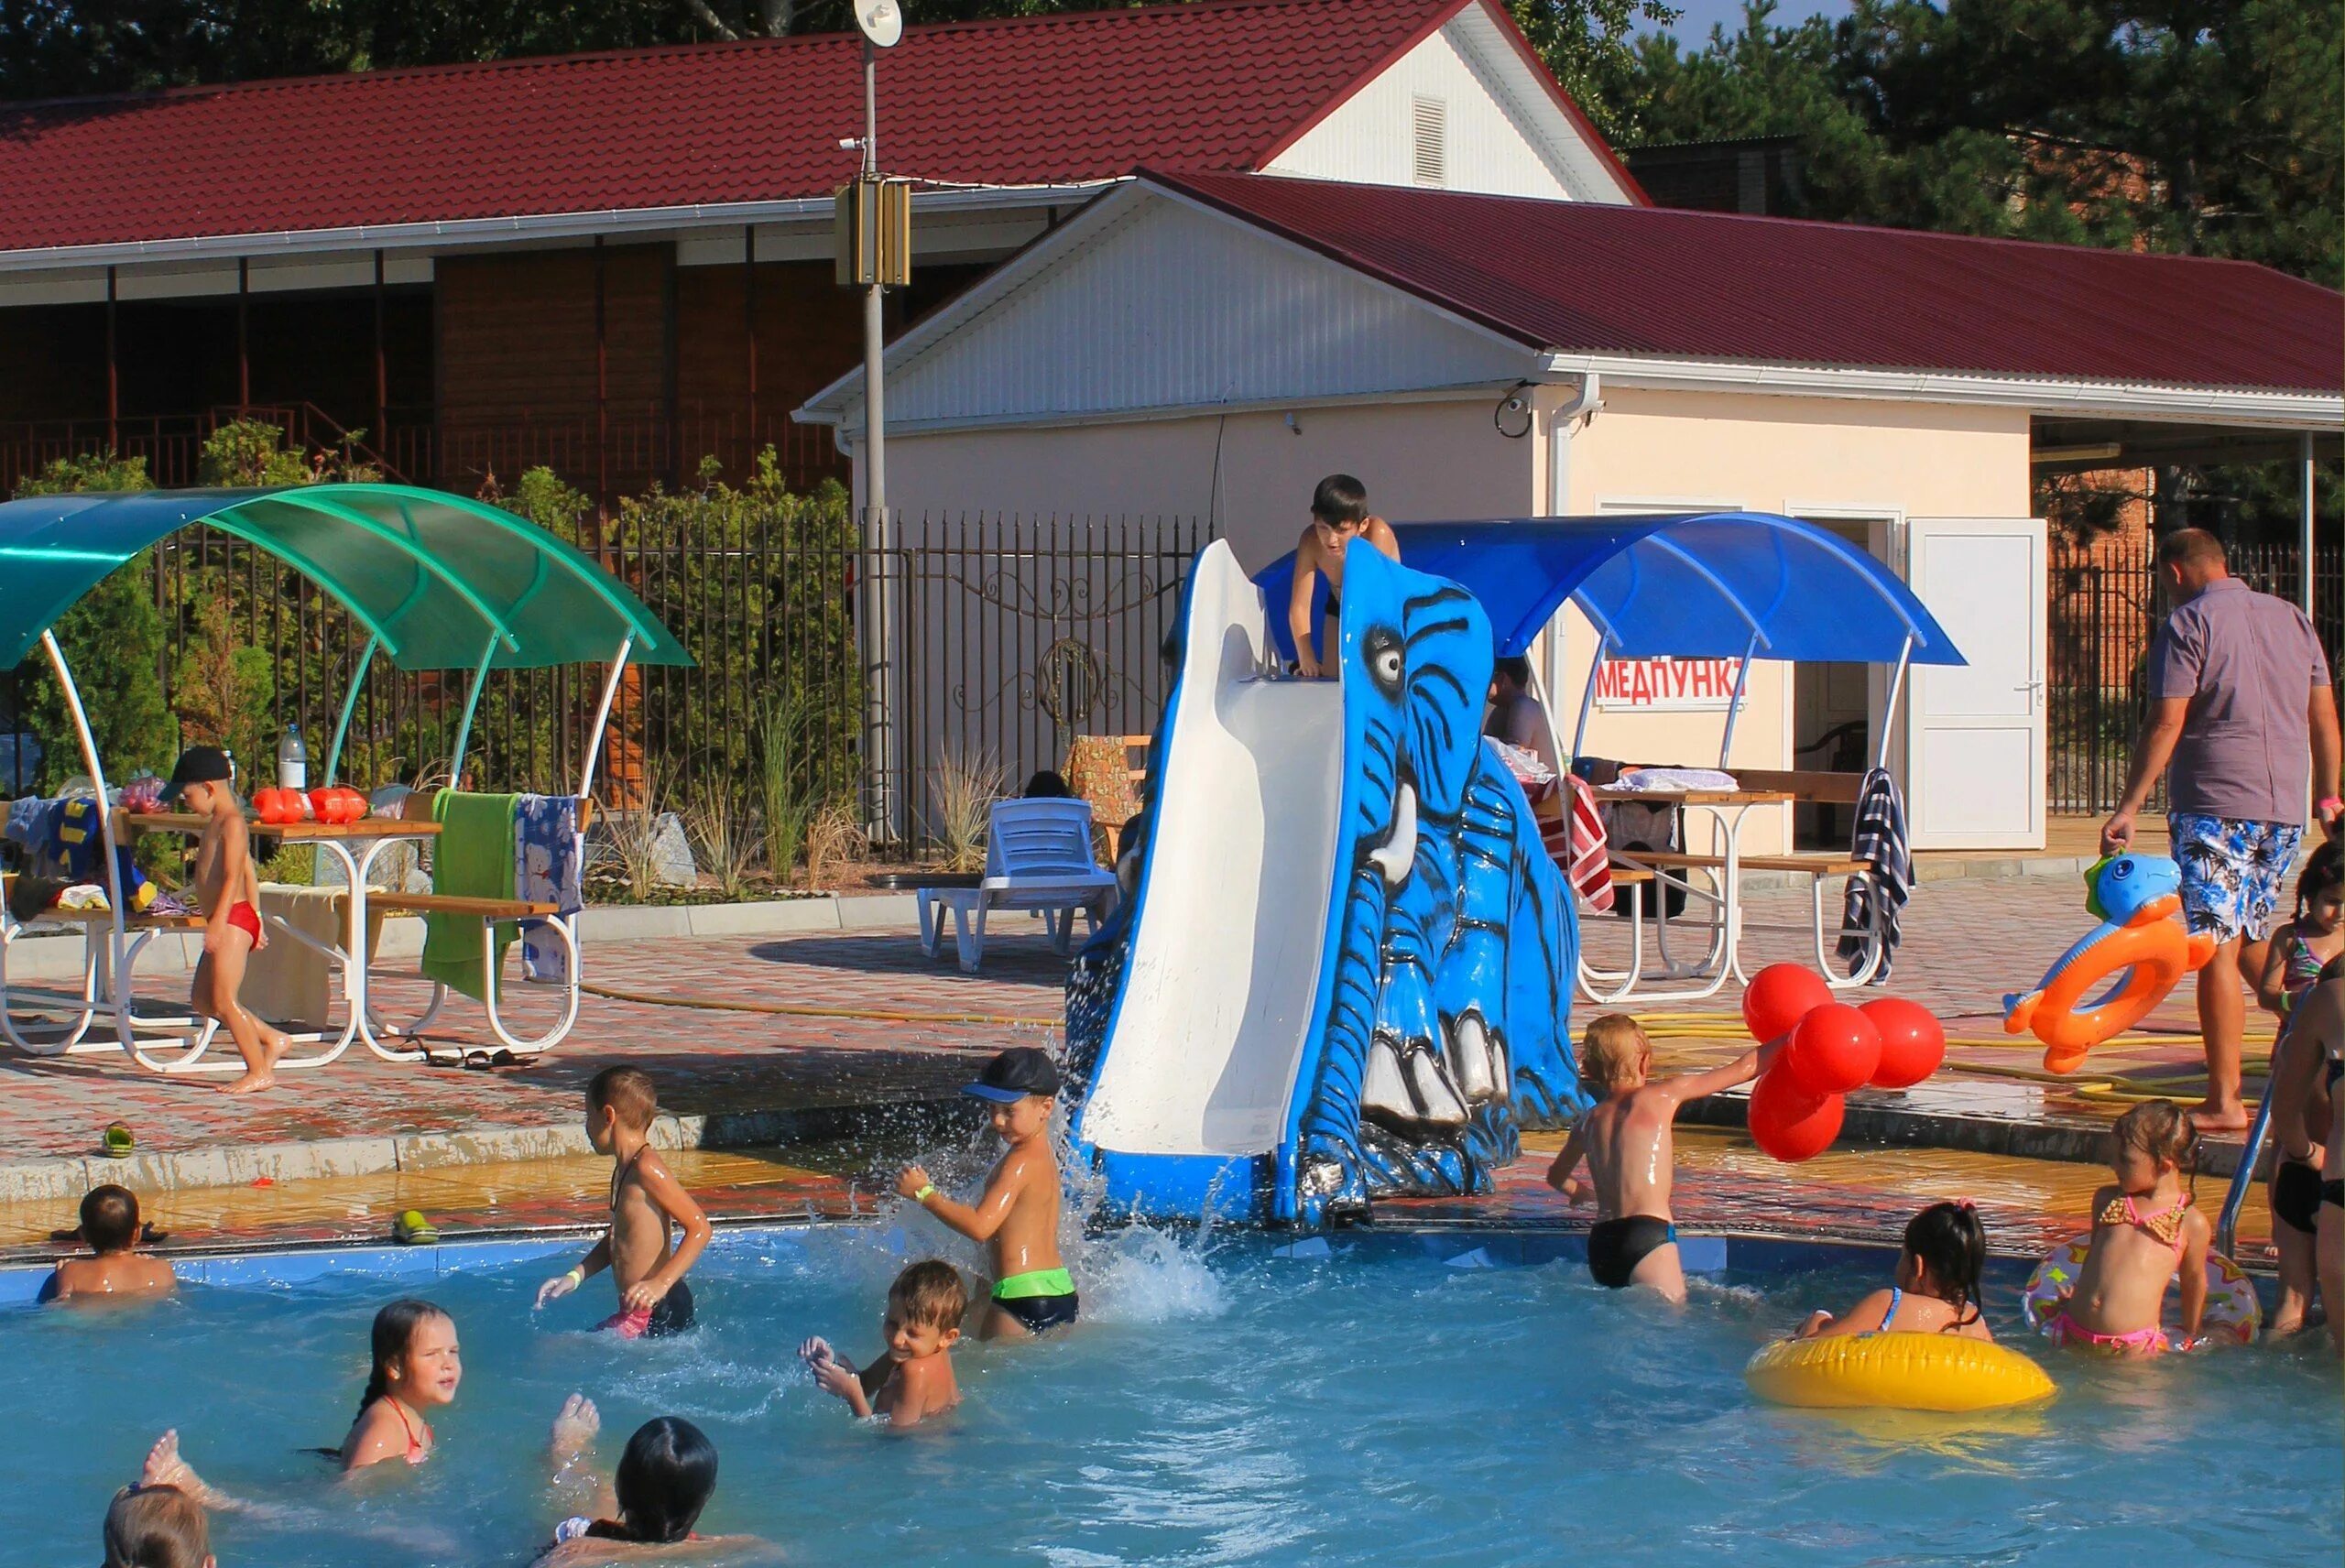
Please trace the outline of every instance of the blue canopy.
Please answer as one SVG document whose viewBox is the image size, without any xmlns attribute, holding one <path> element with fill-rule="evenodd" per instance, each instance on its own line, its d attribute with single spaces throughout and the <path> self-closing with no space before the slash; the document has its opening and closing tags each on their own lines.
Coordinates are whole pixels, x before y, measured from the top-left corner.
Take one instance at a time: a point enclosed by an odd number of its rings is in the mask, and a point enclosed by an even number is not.
<svg viewBox="0 0 2345 1568">
<path fill-rule="evenodd" d="M 1611 657 L 1755 657 L 1793 661 L 1894 662 L 1911 638 L 1914 664 L 1960 665 L 1967 662 L 1928 610 L 1884 564 L 1821 528 L 1777 514 L 1723 512 L 1396 525 L 1402 561 L 1412 568 L 1457 582 L 1474 593 L 1490 617 L 1500 656 L 1522 655 L 1567 599 L 1604 635 Z M 1292 552 L 1254 578 L 1268 596 L 1274 635 L 1292 656 L 1285 608 L 1293 581 Z M 1324 579 L 1314 595 L 1324 610 Z"/>
</svg>

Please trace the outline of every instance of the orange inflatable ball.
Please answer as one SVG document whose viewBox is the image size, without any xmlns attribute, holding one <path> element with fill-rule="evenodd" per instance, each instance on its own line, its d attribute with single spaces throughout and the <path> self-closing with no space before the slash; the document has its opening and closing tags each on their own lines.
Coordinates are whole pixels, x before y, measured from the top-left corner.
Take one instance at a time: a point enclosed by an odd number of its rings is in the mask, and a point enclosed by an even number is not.
<svg viewBox="0 0 2345 1568">
<path fill-rule="evenodd" d="M 1806 1013 L 1831 1001 L 1831 991 L 1823 977 L 1796 964 L 1786 963 L 1768 965 L 1752 977 L 1742 996 L 1742 1016 L 1753 1038 L 1763 1045 L 1791 1033 Z"/>
<path fill-rule="evenodd" d="M 1868 1083 L 1881 1064 L 1881 1044 L 1878 1031 L 1861 1010 L 1848 1004 L 1830 1002 L 1809 1010 L 1797 1024 L 1790 1042 L 1772 1072 L 1787 1074 L 1804 1092 L 1815 1096 L 1839 1094 Z"/>
<path fill-rule="evenodd" d="M 1809 1094 L 1779 1065 L 1760 1077 L 1749 1100 L 1749 1130 L 1757 1147 L 1772 1158 L 1786 1164 L 1805 1161 L 1824 1150 L 1840 1132 L 1846 1104 L 1838 1094 L 1817 1096 Z"/>
<path fill-rule="evenodd" d="M 1947 1041 L 1942 1023 L 1923 1006 L 1902 998 L 1883 997 L 1864 1004 L 1859 1010 L 1872 1023 L 1881 1041 L 1879 1063 L 1869 1080 L 1872 1086 L 1888 1089 L 1904 1088 L 1924 1081 L 1943 1063 Z"/>
</svg>

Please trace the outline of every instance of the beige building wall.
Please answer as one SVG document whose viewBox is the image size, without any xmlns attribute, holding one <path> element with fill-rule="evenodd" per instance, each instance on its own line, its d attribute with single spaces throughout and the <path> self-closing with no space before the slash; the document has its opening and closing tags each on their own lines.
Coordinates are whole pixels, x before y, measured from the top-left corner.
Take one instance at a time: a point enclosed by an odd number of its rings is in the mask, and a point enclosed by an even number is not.
<svg viewBox="0 0 2345 1568">
<path fill-rule="evenodd" d="M 2028 417 L 2023 409 L 1826 398 L 1605 389 L 1601 410 L 1565 444 L 1560 513 L 1729 508 L 1785 513 L 1862 532 L 1871 550 L 1903 571 L 1903 521 L 1910 517 L 2024 517 L 2029 515 Z M 1594 756 L 1715 766 L 1725 723 L 1722 712 L 1640 713 L 1598 709 L 1591 716 L 1584 749 Z M 1784 664 L 1754 663 L 1728 766 L 1775 769 L 1792 768 L 1794 670 Z M 1557 721 L 1566 745 L 1583 697 L 1595 638 L 1584 619 L 1567 611 L 1561 650 L 1543 650 L 1542 670 L 1554 683 Z M 1746 822 L 1745 847 L 1758 854 L 1783 849 L 1791 842 L 1789 809 L 1753 809 Z M 1538 495 L 1551 496 L 1553 442 L 1542 439 L 1536 456 Z M 1569 390 L 1542 392 L 1542 435 Z M 1873 703 L 1882 701 L 1888 670 L 1873 678 Z"/>
<path fill-rule="evenodd" d="M 1151 421 L 1105 422 L 1076 428 L 1014 429 L 891 438 L 887 450 L 889 506 L 913 516 L 982 510 L 1081 517 L 1151 515 L 1213 519 L 1249 572 L 1258 571 L 1296 546 L 1316 482 L 1333 472 L 1361 477 L 1379 514 L 1402 521 L 1526 515 L 1536 510 L 1535 440 L 1500 435 L 1491 419 L 1496 396 L 1477 393 L 1473 399 L 1312 408 Z"/>
<path fill-rule="evenodd" d="M 1494 397 L 1281 409 L 1209 417 L 901 436 L 889 441 L 889 503 L 908 514 L 1011 513 L 1074 517 L 1158 515 L 1212 518 L 1251 572 L 1294 546 L 1316 480 L 1334 471 L 1358 474 L 1380 514 L 1398 521 L 1644 510 L 1733 508 L 1789 513 L 1844 528 L 1902 571 L 1907 517 L 2023 517 L 2029 514 L 2028 421 L 2025 410 L 1740 394 L 1605 390 L 1600 412 L 1565 443 L 1560 497 L 1553 491 L 1551 418 L 1570 388 L 1543 388 L 1532 434 L 1510 440 L 1492 422 Z M 1649 761 L 1714 765 L 1725 724 L 1723 712 L 1646 713 L 1598 710 L 1586 737 L 1589 754 Z M 1792 768 L 1794 672 L 1763 660 L 1753 666 L 1729 767 Z M 1593 633 L 1569 611 L 1561 648 L 1538 650 L 1556 723 L 1567 746 L 1587 676 Z M 1791 844 L 1789 809 L 1761 808 L 1750 813 L 1744 845 L 1757 854 Z M 1885 698 L 1886 670 L 1871 678 L 1873 706 Z"/>
</svg>

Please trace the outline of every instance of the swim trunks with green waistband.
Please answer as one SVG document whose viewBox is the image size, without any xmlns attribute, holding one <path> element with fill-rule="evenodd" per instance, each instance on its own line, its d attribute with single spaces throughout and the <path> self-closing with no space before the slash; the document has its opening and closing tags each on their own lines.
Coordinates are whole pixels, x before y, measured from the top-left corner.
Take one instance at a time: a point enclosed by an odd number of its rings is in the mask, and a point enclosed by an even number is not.
<svg viewBox="0 0 2345 1568">
<path fill-rule="evenodd" d="M 1033 1334 L 1074 1323 L 1078 1311 L 1078 1297 L 1070 1273 L 1063 1267 L 1012 1275 L 997 1281 L 992 1291 L 992 1301 Z"/>
</svg>

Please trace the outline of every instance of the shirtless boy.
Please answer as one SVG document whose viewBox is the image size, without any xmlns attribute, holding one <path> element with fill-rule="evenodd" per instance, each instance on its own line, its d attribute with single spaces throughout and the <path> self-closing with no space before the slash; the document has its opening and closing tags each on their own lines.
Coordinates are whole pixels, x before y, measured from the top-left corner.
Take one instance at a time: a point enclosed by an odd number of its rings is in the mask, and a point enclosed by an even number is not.
<svg viewBox="0 0 2345 1568">
<path fill-rule="evenodd" d="M 1316 679 L 1333 670 L 1336 660 L 1332 644 L 1324 661 L 1317 653 L 1316 630 L 1312 620 L 1314 589 L 1316 580 L 1324 575 L 1328 584 L 1325 616 L 1339 620 L 1345 550 L 1351 539 L 1363 537 L 1377 550 L 1396 562 L 1400 558 L 1398 540 L 1388 522 L 1368 513 L 1366 490 L 1358 479 L 1340 473 L 1323 479 L 1316 488 L 1311 508 L 1313 520 L 1303 532 L 1297 549 L 1288 621 L 1297 653 L 1297 673 L 1304 679 Z"/>
<path fill-rule="evenodd" d="M 243 810 L 232 786 L 233 768 L 227 752 L 216 746 L 193 746 L 181 753 L 164 794 L 165 801 L 205 819 L 196 852 L 194 884 L 197 898 L 206 916 L 201 957 L 193 978 L 192 1003 L 195 1009 L 228 1029 L 247 1071 L 224 1088 L 230 1094 L 250 1093 L 274 1085 L 273 1069 L 288 1047 L 287 1036 L 258 1020 L 241 1006 L 238 996 L 249 954 L 268 944 L 257 906 L 258 889 Z"/>
<path fill-rule="evenodd" d="M 981 1338 L 1021 1337 L 1071 1323 L 1077 1318 L 1077 1294 L 1056 1246 L 1061 1200 L 1060 1176 L 1049 1140 L 1049 1126 L 1060 1081 L 1057 1068 L 1041 1049 L 1021 1046 L 999 1052 L 964 1092 L 990 1103 L 992 1128 L 1009 1146 L 974 1206 L 942 1193 L 922 1167 L 910 1167 L 899 1179 L 898 1191 L 951 1228 L 987 1246 L 995 1280 L 980 1329 Z"/>
<path fill-rule="evenodd" d="M 890 1286 L 883 1325 L 884 1353 L 859 1371 L 820 1336 L 804 1341 L 799 1352 L 823 1390 L 846 1401 L 858 1419 L 882 1415 L 893 1428 L 908 1427 L 954 1408 L 960 1399 L 949 1353 L 960 1338 L 968 1299 L 959 1271 L 943 1260 L 931 1259 L 909 1265 Z"/>
<path fill-rule="evenodd" d="M 95 1256 L 61 1261 L 40 1294 L 44 1301 L 126 1301 L 167 1294 L 176 1287 L 173 1269 L 167 1261 L 141 1255 L 136 1250 L 141 1229 L 138 1203 L 134 1193 L 119 1185 L 106 1184 L 93 1188 L 80 1205 L 81 1235 Z"/>
<path fill-rule="evenodd" d="M 1685 1301 L 1685 1288 L 1671 1209 L 1674 1116 L 1685 1103 L 1754 1080 L 1779 1047 L 1763 1047 L 1710 1072 L 1649 1083 L 1652 1046 L 1641 1027 L 1627 1015 L 1610 1014 L 1593 1019 L 1583 1037 L 1580 1067 L 1589 1086 L 1604 1097 L 1579 1118 L 1547 1174 L 1546 1181 L 1575 1203 L 1594 1196 L 1600 1217 L 1588 1236 L 1588 1265 L 1594 1280 L 1609 1289 L 1645 1286 L 1674 1303 Z M 1590 1168 L 1586 1181 L 1573 1174 L 1584 1155 Z"/>
<path fill-rule="evenodd" d="M 541 1285 L 535 1302 L 539 1308 L 574 1290 L 589 1277 L 607 1268 L 614 1274 L 620 1311 L 598 1326 L 628 1338 L 666 1336 L 693 1326 L 695 1306 L 684 1277 L 710 1239 L 711 1228 L 702 1210 L 671 1172 L 649 1139 L 658 1108 L 654 1085 L 648 1073 L 633 1067 L 611 1067 L 599 1072 L 587 1087 L 587 1130 L 594 1150 L 614 1159 L 607 1233 L 578 1266 Z M 671 1247 L 671 1226 L 682 1229 L 682 1239 Z"/>
</svg>

